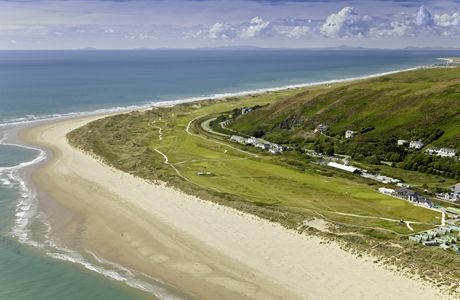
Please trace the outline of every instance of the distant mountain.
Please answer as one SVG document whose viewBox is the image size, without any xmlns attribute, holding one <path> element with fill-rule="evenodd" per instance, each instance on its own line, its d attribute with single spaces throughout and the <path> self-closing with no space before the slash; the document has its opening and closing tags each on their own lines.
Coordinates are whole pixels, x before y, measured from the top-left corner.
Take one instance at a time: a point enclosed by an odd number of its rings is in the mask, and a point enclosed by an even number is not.
<svg viewBox="0 0 460 300">
<path fill-rule="evenodd" d="M 92 47 L 85 47 L 87 48 L 78 49 L 81 50 L 98 50 L 96 48 Z"/>
<path fill-rule="evenodd" d="M 256 50 L 271 49 L 269 48 L 263 48 L 255 46 L 246 46 L 242 45 L 244 46 L 229 46 L 211 47 L 202 47 L 196 49 L 198 50 Z"/>
<path fill-rule="evenodd" d="M 450 47 L 418 47 L 408 46 L 410 47 L 405 47 L 404 50 L 460 50 L 460 48 Z"/>
<path fill-rule="evenodd" d="M 325 50 L 374 50 L 377 48 L 373 48 L 355 47 L 345 45 L 341 45 L 341 46 L 336 47 L 332 47 L 322 48 Z"/>
</svg>

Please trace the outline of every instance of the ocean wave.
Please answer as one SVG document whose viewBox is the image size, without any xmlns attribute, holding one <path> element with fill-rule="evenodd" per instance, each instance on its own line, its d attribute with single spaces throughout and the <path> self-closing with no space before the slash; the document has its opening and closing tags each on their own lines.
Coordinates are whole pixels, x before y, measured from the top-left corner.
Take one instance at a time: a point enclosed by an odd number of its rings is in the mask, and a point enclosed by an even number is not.
<svg viewBox="0 0 460 300">
<path fill-rule="evenodd" d="M 46 254 L 53 258 L 81 265 L 89 270 L 100 274 L 110 279 L 124 283 L 134 288 L 142 290 L 149 293 L 162 300 L 179 300 L 183 299 L 170 292 L 167 288 L 163 287 L 164 283 L 155 279 L 153 284 L 141 279 L 142 274 L 137 274 L 117 264 L 106 261 L 98 257 L 94 253 L 87 251 L 95 259 L 95 263 L 91 263 L 79 253 L 73 250 L 61 246 L 55 248 L 60 252 L 51 251 Z M 147 278 L 151 279 L 153 278 L 149 277 Z"/>
<path fill-rule="evenodd" d="M 3 173 L 9 173 L 10 178 L 13 179 L 17 179 L 17 177 L 12 175 L 13 174 L 12 172 L 29 167 L 30 166 L 34 165 L 43 160 L 46 159 L 46 152 L 43 150 L 39 148 L 28 146 L 16 144 L 6 143 L 2 143 L 0 144 L 5 145 L 17 147 L 34 150 L 38 152 L 38 155 L 33 159 L 28 161 L 22 162 L 16 165 L 8 167 L 0 167 L 0 174 Z"/>
<path fill-rule="evenodd" d="M 102 114 L 111 113 L 122 112 L 141 109 L 147 108 L 151 104 L 142 104 L 140 105 L 132 105 L 123 107 L 119 106 L 110 108 L 103 109 L 99 109 L 92 111 L 72 112 L 60 114 L 43 115 L 37 116 L 33 115 L 29 115 L 25 117 L 15 118 L 3 120 L 0 124 L 0 128 L 5 127 L 9 127 L 28 126 L 42 123 L 43 122 L 47 122 L 69 118 L 86 116 Z"/>
<path fill-rule="evenodd" d="M 33 190 L 28 188 L 25 182 L 21 178 L 18 174 L 14 176 L 14 180 L 18 182 L 20 198 L 16 206 L 14 215 L 15 217 L 14 224 L 11 230 L 11 235 L 17 238 L 20 242 L 32 245 L 36 247 L 43 247 L 40 243 L 32 240 L 30 236 L 30 230 L 28 227 L 30 221 L 36 214 L 38 207 L 36 192 Z M 19 173 L 17 169 L 12 172 L 16 173 Z"/>
</svg>

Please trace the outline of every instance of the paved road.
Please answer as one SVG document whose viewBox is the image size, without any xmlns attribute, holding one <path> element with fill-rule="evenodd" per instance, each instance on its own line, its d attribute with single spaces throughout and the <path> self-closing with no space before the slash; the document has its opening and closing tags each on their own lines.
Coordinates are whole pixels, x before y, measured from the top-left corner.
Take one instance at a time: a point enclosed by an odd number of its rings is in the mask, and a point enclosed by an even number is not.
<svg viewBox="0 0 460 300">
<path fill-rule="evenodd" d="M 209 127 L 209 123 L 217 119 L 215 118 L 213 118 L 205 121 L 201 124 L 203 129 L 206 131 L 210 132 L 210 133 L 226 137 L 230 137 L 230 135 L 225 134 L 214 131 Z"/>
</svg>

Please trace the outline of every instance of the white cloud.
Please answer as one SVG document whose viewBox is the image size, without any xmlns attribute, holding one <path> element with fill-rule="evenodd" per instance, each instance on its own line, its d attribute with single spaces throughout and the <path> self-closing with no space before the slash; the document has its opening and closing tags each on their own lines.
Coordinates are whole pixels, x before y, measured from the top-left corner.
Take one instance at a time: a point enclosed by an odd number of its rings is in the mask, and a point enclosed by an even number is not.
<svg viewBox="0 0 460 300">
<path fill-rule="evenodd" d="M 139 34 L 139 39 L 142 40 L 157 40 L 158 38 L 154 36 L 150 36 L 146 34 L 142 33 Z"/>
<path fill-rule="evenodd" d="M 337 38 L 342 37 L 360 37 L 367 36 L 370 29 L 372 18 L 368 16 L 359 16 L 355 11 L 353 7 L 346 7 L 336 14 L 333 14 L 328 17 L 322 27 L 321 30 L 325 37 Z"/>
<path fill-rule="evenodd" d="M 307 26 L 295 26 L 291 31 L 284 33 L 289 37 L 298 39 L 300 38 L 308 36 L 311 36 L 312 32 L 311 28 Z"/>
<path fill-rule="evenodd" d="M 270 22 L 264 22 L 261 18 L 257 17 L 256 17 L 251 20 L 250 26 L 247 28 L 242 30 L 241 37 L 244 38 L 264 37 L 273 36 L 272 27 Z"/>
<path fill-rule="evenodd" d="M 415 24 L 419 26 L 429 26 L 434 24 L 434 19 L 430 12 L 426 9 L 424 5 L 423 4 L 417 12 L 415 19 Z"/>
<path fill-rule="evenodd" d="M 10 40 L 10 43 L 15 44 L 17 44 L 17 41 L 15 40 Z"/>
<path fill-rule="evenodd" d="M 441 15 L 435 15 L 434 18 L 435 21 L 437 26 L 444 27 L 460 27 L 460 16 L 457 12 L 452 15 L 445 14 Z"/>
<path fill-rule="evenodd" d="M 97 46 L 116 48 L 130 47 L 136 43 L 140 46 L 168 46 L 191 47 L 229 45 L 252 45 L 264 47 L 294 46 L 299 47 L 306 44 L 301 40 L 309 39 L 314 44 L 326 44 L 330 45 L 342 43 L 341 39 L 348 39 L 365 46 L 367 39 L 380 40 L 379 44 L 400 47 L 399 41 L 425 41 L 429 44 L 432 38 L 452 37 L 442 40 L 447 42 L 446 46 L 458 46 L 457 39 L 460 35 L 460 2 L 450 0 L 426 1 L 426 6 L 414 8 L 405 4 L 415 3 L 408 0 L 400 1 L 375 0 L 371 1 L 353 1 L 354 7 L 344 7 L 339 5 L 353 2 L 329 1 L 285 1 L 276 5 L 267 5 L 266 1 L 235 0 L 231 1 L 207 1 L 205 6 L 202 1 L 187 1 L 183 0 L 169 1 L 105 1 L 101 0 L 83 1 L 76 0 L 58 1 L 51 0 L 31 1 L 0 1 L 0 37 L 10 46 L 18 39 L 21 46 L 30 47 L 39 40 L 51 47 L 73 47 L 75 41 L 80 41 L 90 44 L 97 40 Z"/>
<path fill-rule="evenodd" d="M 237 35 L 236 28 L 230 23 L 228 22 L 223 24 L 219 23 L 214 24 L 210 30 L 209 31 L 209 38 L 213 39 L 217 39 L 221 38 L 224 39 L 233 38 L 237 37 L 238 33 Z"/>
</svg>

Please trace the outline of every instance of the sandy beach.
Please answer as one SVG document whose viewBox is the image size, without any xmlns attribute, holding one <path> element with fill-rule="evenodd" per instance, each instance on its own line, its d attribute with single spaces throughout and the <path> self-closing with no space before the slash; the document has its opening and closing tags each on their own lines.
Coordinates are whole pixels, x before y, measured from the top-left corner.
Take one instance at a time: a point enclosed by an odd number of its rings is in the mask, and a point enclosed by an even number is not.
<svg viewBox="0 0 460 300">
<path fill-rule="evenodd" d="M 19 135 L 24 142 L 49 149 L 53 152 L 53 158 L 33 172 L 32 178 L 36 185 L 57 203 L 67 208 L 72 213 L 60 214 L 58 208 L 52 216 L 53 231 L 66 243 L 81 246 L 105 259 L 142 272 L 172 285 L 183 291 L 203 299 L 418 299 L 444 299 L 449 298 L 425 284 L 394 273 L 375 264 L 372 258 L 361 258 L 341 250 L 335 243 L 322 243 L 321 239 L 298 234 L 265 220 L 189 196 L 159 184 L 152 184 L 107 166 L 67 144 L 65 136 L 68 132 L 98 117 L 93 116 L 62 121 L 41 125 L 24 130 Z"/>
</svg>

